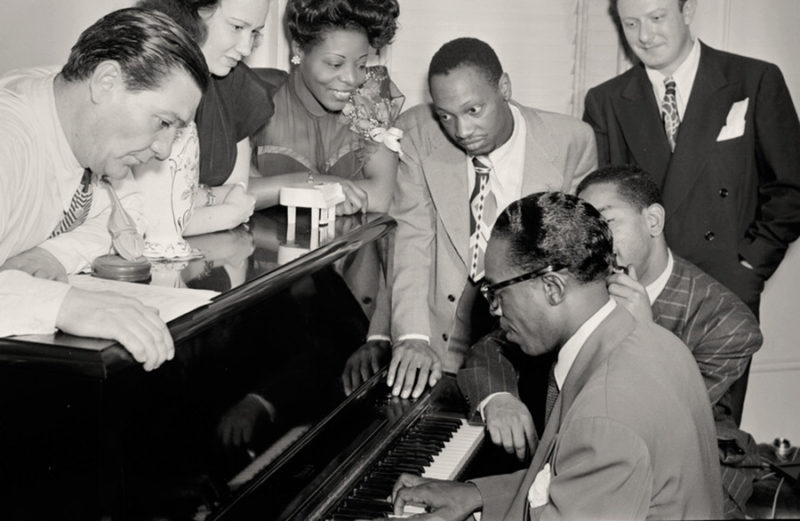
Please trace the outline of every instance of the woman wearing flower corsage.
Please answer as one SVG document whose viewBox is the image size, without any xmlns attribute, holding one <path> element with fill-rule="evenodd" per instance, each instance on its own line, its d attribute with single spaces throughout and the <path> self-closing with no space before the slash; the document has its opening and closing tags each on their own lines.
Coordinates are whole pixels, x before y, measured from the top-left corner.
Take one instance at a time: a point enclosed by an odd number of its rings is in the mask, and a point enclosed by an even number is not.
<svg viewBox="0 0 800 521">
<path fill-rule="evenodd" d="M 386 212 L 389 206 L 396 173 L 402 133 L 392 125 L 402 106 L 403 98 L 382 66 L 366 67 L 370 47 L 378 51 L 394 37 L 399 11 L 397 0 L 289 0 L 286 9 L 287 24 L 291 35 L 292 70 L 288 77 L 281 78 L 273 99 L 275 111 L 268 124 L 255 138 L 258 170 L 263 177 L 251 179 L 251 190 L 257 198 L 256 208 L 277 205 L 281 186 L 305 181 L 341 183 L 347 200 L 337 207 L 337 214 L 351 214 L 359 212 Z M 263 70 L 268 82 L 275 83 L 275 70 Z"/>
</svg>

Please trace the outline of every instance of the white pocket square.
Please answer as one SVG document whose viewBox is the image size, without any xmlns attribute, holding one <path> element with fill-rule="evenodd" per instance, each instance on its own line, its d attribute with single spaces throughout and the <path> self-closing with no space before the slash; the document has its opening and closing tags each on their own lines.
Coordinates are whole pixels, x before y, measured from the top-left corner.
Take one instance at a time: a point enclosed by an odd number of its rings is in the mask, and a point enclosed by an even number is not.
<svg viewBox="0 0 800 521">
<path fill-rule="evenodd" d="M 534 509 L 547 504 L 549 501 L 549 487 L 551 479 L 551 468 L 548 462 L 536 476 L 533 483 L 530 488 L 528 493 L 528 497 L 530 508 Z"/>
<path fill-rule="evenodd" d="M 717 142 L 728 140 L 742 136 L 745 130 L 745 117 L 749 102 L 749 98 L 745 98 L 744 100 L 738 101 L 732 104 L 726 119 L 726 123 L 722 128 L 717 138 Z"/>
</svg>

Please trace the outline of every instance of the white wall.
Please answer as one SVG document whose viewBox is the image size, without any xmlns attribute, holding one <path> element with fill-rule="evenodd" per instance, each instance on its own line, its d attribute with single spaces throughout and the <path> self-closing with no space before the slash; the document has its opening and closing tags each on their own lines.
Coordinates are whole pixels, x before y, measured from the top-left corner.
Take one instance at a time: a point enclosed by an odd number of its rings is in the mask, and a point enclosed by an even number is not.
<svg viewBox="0 0 800 521">
<path fill-rule="evenodd" d="M 759 442 L 781 435 L 800 443 L 800 407 L 796 404 L 800 394 L 800 308 L 797 297 L 800 293 L 800 247 L 795 243 L 778 271 L 768 282 L 762 301 L 761 315 L 765 344 L 754 360 L 743 423 Z M 512 78 L 525 75 L 526 57 L 548 51 L 539 47 L 520 49 L 509 36 L 512 27 L 519 26 L 519 18 L 512 24 L 482 24 L 496 6 L 509 6 L 522 0 L 460 0 L 461 9 L 453 9 L 449 1 L 401 0 L 401 28 L 386 58 L 391 68 L 392 57 L 411 56 L 420 70 L 396 67 L 394 81 L 416 101 L 424 100 L 424 89 L 419 88 L 433 50 L 457 33 L 472 34 L 480 29 L 482 37 L 502 47 L 501 58 L 514 68 Z M 774 62 L 782 69 L 796 104 L 800 99 L 800 30 L 800 0 L 699 0 L 699 10 L 694 26 L 695 33 L 712 46 Z M 0 74 L 15 67 L 63 63 L 70 47 L 82 29 L 108 11 L 133 4 L 133 0 L 0 0 Z M 591 85 L 612 74 L 609 64 L 615 63 L 613 40 L 606 23 L 601 20 L 605 9 L 600 0 L 569 0 L 567 11 L 586 9 L 593 22 L 588 25 L 586 60 L 583 81 Z M 280 20 L 286 0 L 273 0 L 266 38 L 250 59 L 251 65 L 288 67 L 288 50 Z M 537 106 L 535 81 L 533 77 L 530 98 L 523 101 Z M 471 16 L 467 6 L 488 10 L 479 17 Z M 567 95 L 563 102 L 563 111 L 571 111 Z M 578 92 L 582 86 L 576 81 L 574 87 Z M 564 11 L 562 6 L 551 10 Z"/>
</svg>

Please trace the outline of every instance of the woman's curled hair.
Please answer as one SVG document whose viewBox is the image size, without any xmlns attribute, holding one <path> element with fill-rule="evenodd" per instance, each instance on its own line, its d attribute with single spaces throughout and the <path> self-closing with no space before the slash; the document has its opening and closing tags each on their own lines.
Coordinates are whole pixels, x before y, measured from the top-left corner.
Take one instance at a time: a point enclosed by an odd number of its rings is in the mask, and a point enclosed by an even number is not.
<svg viewBox="0 0 800 521">
<path fill-rule="evenodd" d="M 305 49 L 315 45 L 323 38 L 325 33 L 331 30 L 362 30 L 366 35 L 370 46 L 378 50 L 391 42 L 396 31 L 399 12 L 398 0 L 289 0 L 286 9 L 286 21 L 291 38 Z"/>
</svg>

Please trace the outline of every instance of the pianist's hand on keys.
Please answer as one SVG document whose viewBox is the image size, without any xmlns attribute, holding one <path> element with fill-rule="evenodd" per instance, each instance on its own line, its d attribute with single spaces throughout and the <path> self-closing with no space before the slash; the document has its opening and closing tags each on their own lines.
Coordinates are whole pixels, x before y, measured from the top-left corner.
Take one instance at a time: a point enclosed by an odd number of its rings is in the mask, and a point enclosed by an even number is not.
<svg viewBox="0 0 800 521">
<path fill-rule="evenodd" d="M 394 443 L 390 447 L 369 470 L 349 496 L 344 500 L 327 521 L 350 521 L 354 519 L 372 519 L 398 511 L 397 517 L 404 517 L 425 512 L 425 508 L 406 504 L 398 509 L 389 504 L 404 486 L 411 486 L 412 479 L 422 480 L 426 483 L 448 484 L 445 480 L 456 479 L 480 444 L 485 431 L 481 425 L 471 425 L 463 418 L 427 416 L 420 419 Z M 422 503 L 433 508 L 438 504 Z"/>
<path fill-rule="evenodd" d="M 474 484 L 425 478 L 411 474 L 402 474 L 394 488 L 392 499 L 394 506 L 394 516 L 401 516 L 422 512 L 419 508 L 423 504 L 430 512 L 436 512 L 436 520 L 460 520 L 465 518 L 482 507 L 482 499 L 480 493 Z M 409 504 L 418 508 L 414 510 L 408 510 Z"/>
</svg>

